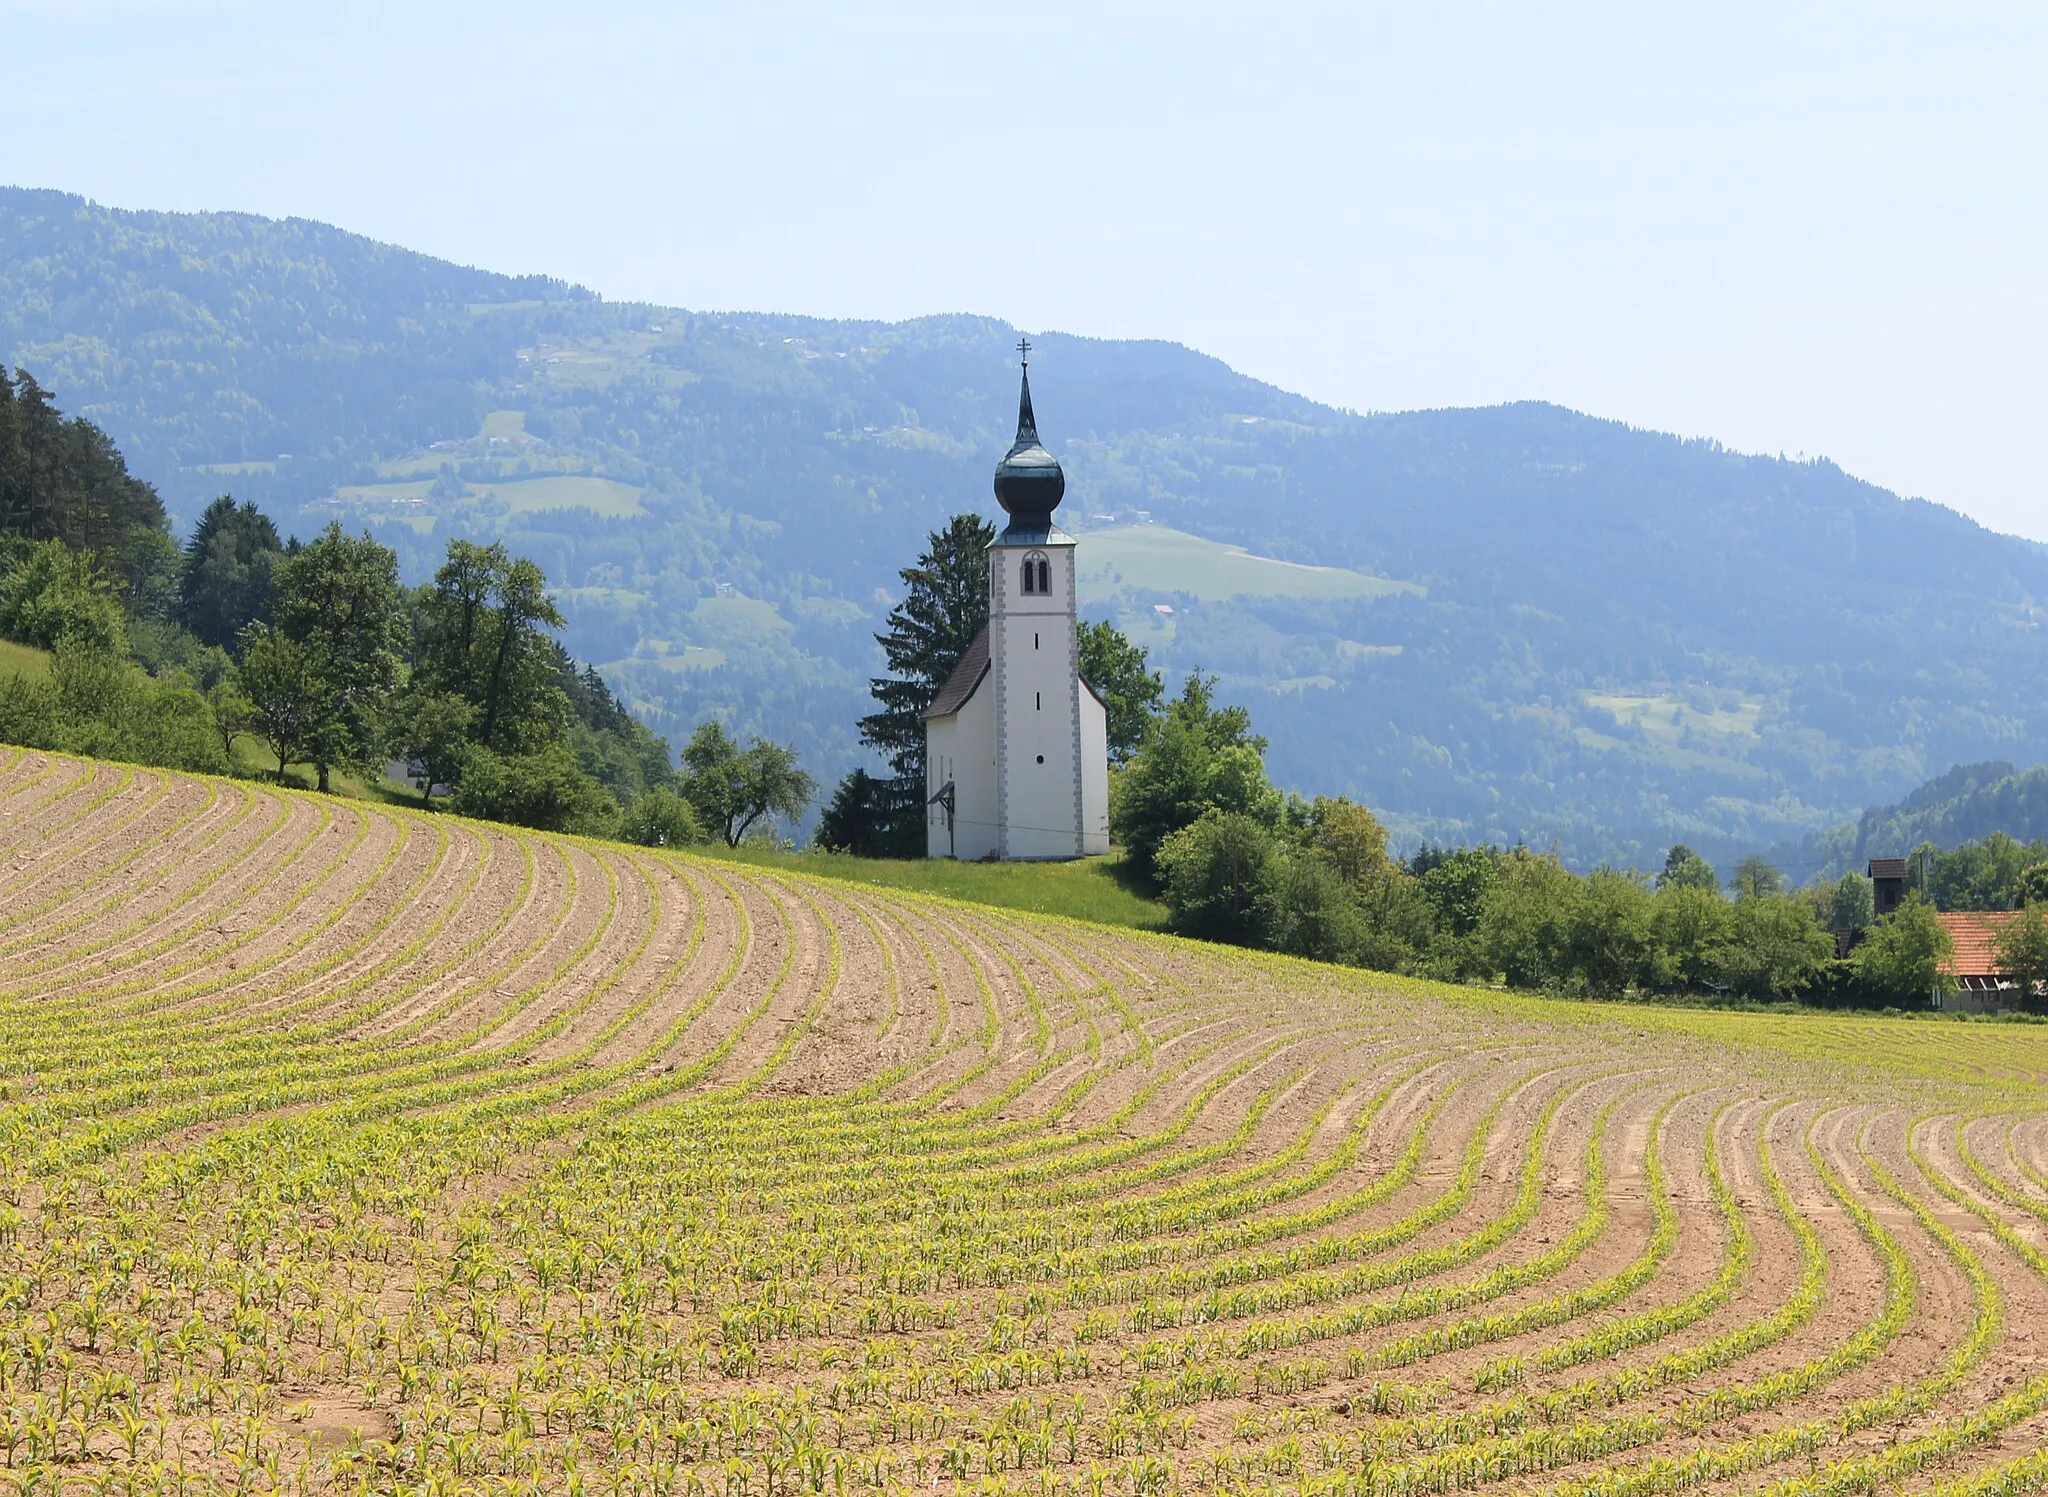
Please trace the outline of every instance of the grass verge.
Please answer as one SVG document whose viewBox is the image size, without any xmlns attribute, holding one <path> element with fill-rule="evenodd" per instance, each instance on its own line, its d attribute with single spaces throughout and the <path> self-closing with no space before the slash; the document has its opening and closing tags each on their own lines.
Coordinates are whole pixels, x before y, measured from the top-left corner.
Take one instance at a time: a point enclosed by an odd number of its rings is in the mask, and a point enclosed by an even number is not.
<svg viewBox="0 0 2048 1497">
<path fill-rule="evenodd" d="M 715 844 L 691 846 L 692 853 L 771 869 L 876 886 L 929 893 L 975 903 L 1143 930 L 1164 930 L 1167 917 L 1165 905 L 1138 892 L 1120 854 L 1056 863 L 965 863 L 941 859 L 919 860 L 874 859 L 814 851 L 794 852 L 748 844 L 732 850 Z"/>
</svg>

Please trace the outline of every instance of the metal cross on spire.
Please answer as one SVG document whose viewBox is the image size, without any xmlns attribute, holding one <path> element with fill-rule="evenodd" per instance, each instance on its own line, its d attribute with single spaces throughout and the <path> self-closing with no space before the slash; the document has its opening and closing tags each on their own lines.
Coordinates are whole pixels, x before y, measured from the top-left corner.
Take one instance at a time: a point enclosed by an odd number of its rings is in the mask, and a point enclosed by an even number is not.
<svg viewBox="0 0 2048 1497">
<path fill-rule="evenodd" d="M 1031 350 L 1032 346 L 1028 339 L 1020 339 L 1017 346 L 1020 356 L 1020 364 L 1028 369 L 1028 355 Z"/>
</svg>

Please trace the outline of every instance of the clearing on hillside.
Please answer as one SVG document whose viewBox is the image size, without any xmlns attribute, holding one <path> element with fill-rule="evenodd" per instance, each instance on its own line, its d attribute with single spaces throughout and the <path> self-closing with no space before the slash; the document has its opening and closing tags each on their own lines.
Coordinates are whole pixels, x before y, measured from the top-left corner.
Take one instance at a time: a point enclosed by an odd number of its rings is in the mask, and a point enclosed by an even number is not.
<svg viewBox="0 0 2048 1497">
<path fill-rule="evenodd" d="M 1574 1006 L 1434 987 L 876 888 L 12 749 L 0 754 L 0 1492 L 993 1493 L 1300 1492 L 1392 1497 L 1485 1490 L 1613 1497 L 1701 1491 L 2021 1493 L 2048 1483 L 2048 1256 L 2048 1032 L 2031 1027 Z"/>
</svg>

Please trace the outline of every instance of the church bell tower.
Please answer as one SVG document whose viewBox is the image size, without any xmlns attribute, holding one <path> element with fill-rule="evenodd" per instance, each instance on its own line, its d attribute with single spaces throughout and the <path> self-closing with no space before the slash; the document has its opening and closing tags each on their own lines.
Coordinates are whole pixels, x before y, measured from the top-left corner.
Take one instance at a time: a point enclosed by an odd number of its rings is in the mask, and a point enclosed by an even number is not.
<svg viewBox="0 0 2048 1497">
<path fill-rule="evenodd" d="M 1010 520 L 990 549 L 990 654 L 995 694 L 998 806 L 1000 858 L 1074 857 L 1083 854 L 1083 777 L 1074 541 L 1053 524 L 1052 513 L 1064 496 L 1064 472 L 1037 435 L 1028 377 L 1029 341 L 1019 343 L 1022 376 L 1018 430 L 1012 447 L 996 468 L 993 491 Z"/>
<path fill-rule="evenodd" d="M 1016 438 L 994 472 L 994 492 L 1009 521 L 988 550 L 990 618 L 984 639 L 976 641 L 925 717 L 932 803 L 928 849 L 933 856 L 1030 860 L 1070 858 L 1108 852 L 1106 715 L 1102 703 L 1081 677 L 1077 627 L 1076 542 L 1052 521 L 1065 489 L 1064 470 L 1039 439 L 1030 395 L 1027 341 L 1018 345 L 1023 368 Z"/>
</svg>

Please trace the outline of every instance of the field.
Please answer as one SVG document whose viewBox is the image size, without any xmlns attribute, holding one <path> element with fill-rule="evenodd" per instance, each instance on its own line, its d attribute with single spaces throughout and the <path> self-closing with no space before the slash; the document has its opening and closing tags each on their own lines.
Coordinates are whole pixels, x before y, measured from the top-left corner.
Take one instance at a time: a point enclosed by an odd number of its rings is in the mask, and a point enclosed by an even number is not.
<svg viewBox="0 0 2048 1497">
<path fill-rule="evenodd" d="M 750 1497 L 849 1492 L 1116 1494 L 1287 1492 L 1373 1497 L 1486 1491 L 1605 1497 L 1691 1492 L 2020 1494 L 2048 1484 L 2047 1027 L 1567 1005 L 1416 984 L 750 864 L 552 838 L 363 803 L 4 749 L 0 793 L 0 1493 L 564 1493 Z"/>
<path fill-rule="evenodd" d="M 1188 594 L 1207 603 L 1243 596 L 1345 599 L 1424 593 L 1421 587 L 1336 567 L 1306 566 L 1254 555 L 1241 547 L 1213 541 L 1165 526 L 1148 525 L 1089 530 L 1079 551 L 1078 590 L 1082 603 L 1109 602 L 1126 590 Z"/>
<path fill-rule="evenodd" d="M 521 515 L 554 510 L 584 509 L 606 518 L 630 518 L 645 514 L 637 487 L 617 480 L 595 476 L 559 474 L 482 480 L 471 486 L 474 496 L 503 503 L 507 514 Z M 430 527 L 437 509 L 431 478 L 363 485 L 342 485 L 335 492 L 341 506 L 384 514 L 395 508 L 419 525 Z"/>
<path fill-rule="evenodd" d="M 31 646 L 0 639 L 0 676 L 20 674 L 35 677 L 46 675 L 50 669 L 51 658 L 48 652 Z"/>
</svg>

